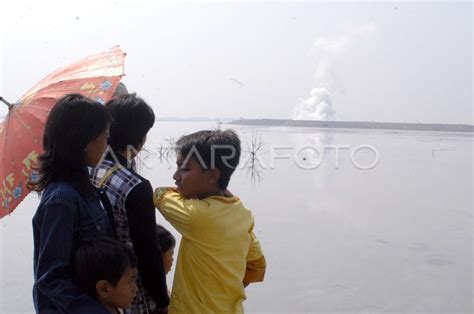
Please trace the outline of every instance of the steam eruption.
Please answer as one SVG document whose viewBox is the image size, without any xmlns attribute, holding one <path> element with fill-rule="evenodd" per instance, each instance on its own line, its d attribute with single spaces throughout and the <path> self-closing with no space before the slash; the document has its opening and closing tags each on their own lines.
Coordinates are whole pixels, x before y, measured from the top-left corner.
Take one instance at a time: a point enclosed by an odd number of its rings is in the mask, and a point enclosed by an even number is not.
<svg viewBox="0 0 474 314">
<path fill-rule="evenodd" d="M 346 35 L 333 38 L 320 37 L 314 42 L 313 49 L 318 61 L 316 66 L 315 81 L 315 86 L 311 91 L 309 97 L 304 99 L 300 99 L 293 111 L 293 119 L 298 120 L 314 120 L 333 121 L 339 119 L 332 105 L 331 93 L 339 91 L 344 92 L 344 87 L 341 80 L 334 71 L 334 65 L 338 56 L 347 51 L 348 47 L 361 40 L 366 40 L 371 38 L 375 32 L 375 24 L 371 23 L 356 28 L 353 32 Z"/>
<path fill-rule="evenodd" d="M 332 103 L 331 98 L 329 92 L 326 88 L 313 88 L 308 99 L 301 100 L 295 108 L 294 112 L 293 119 L 298 120 L 317 120 L 332 121 L 337 120 L 336 111 L 332 107 Z"/>
</svg>

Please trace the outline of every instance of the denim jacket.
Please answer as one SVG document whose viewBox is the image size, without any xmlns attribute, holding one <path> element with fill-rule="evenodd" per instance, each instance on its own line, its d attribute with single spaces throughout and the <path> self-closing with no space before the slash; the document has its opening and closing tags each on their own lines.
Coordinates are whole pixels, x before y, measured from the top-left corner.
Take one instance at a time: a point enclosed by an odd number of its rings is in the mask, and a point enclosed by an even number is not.
<svg viewBox="0 0 474 314">
<path fill-rule="evenodd" d="M 84 240 L 106 235 L 113 237 L 113 232 L 107 215 L 98 198 L 90 200 L 81 195 L 73 185 L 63 182 L 53 182 L 48 185 L 42 194 L 41 200 L 33 220 L 34 252 L 34 270 L 35 282 L 33 288 L 33 297 L 36 313 L 108 313 L 105 307 L 82 291 L 75 285 L 73 281 L 71 264 L 78 245 Z"/>
</svg>

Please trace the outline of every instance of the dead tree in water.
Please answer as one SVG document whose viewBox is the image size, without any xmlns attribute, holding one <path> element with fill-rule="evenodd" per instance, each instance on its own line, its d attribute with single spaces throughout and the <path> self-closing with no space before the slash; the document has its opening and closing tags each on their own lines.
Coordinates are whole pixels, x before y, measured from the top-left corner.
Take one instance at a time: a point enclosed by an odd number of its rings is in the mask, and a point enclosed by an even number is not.
<svg viewBox="0 0 474 314">
<path fill-rule="evenodd" d="M 148 170 L 153 168 L 153 161 L 157 160 L 161 163 L 168 163 L 171 168 L 170 160 L 174 157 L 174 152 L 175 142 L 174 138 L 169 138 L 164 140 L 168 143 L 166 144 L 160 144 L 153 149 L 147 146 L 143 147 L 137 156 L 136 161 L 136 167 L 139 173 L 142 171 L 145 166 Z"/>
<path fill-rule="evenodd" d="M 153 153 L 149 148 L 149 147 L 145 145 L 138 153 L 137 151 L 137 155 L 135 159 L 135 169 L 138 173 L 142 172 L 144 168 L 151 169 L 153 160 L 152 159 Z"/>
<path fill-rule="evenodd" d="M 251 176 L 250 177 L 251 183 L 256 183 L 261 181 L 261 175 L 262 165 L 259 156 L 263 147 L 263 142 L 260 136 L 256 132 L 252 131 L 251 137 L 250 141 L 246 141 L 247 148 L 246 152 L 248 156 L 245 161 L 244 168 L 247 173 L 247 177 Z"/>
<path fill-rule="evenodd" d="M 168 160 L 169 151 L 169 147 L 162 144 L 161 144 L 157 147 L 156 151 L 156 155 L 158 159 L 162 162 L 165 160 Z"/>
<path fill-rule="evenodd" d="M 169 162 L 173 156 L 174 152 L 175 142 L 174 138 L 169 138 L 164 140 L 168 141 L 167 142 L 167 144 L 160 144 L 160 145 L 156 147 L 156 151 L 155 155 L 159 160 L 161 163 L 165 162 Z"/>
</svg>

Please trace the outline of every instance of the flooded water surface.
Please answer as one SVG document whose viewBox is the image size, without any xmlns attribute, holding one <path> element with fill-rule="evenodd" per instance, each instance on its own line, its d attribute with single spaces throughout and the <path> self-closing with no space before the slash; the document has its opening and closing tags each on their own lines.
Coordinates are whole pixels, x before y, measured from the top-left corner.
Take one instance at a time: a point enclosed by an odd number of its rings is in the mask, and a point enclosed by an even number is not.
<svg viewBox="0 0 474 314">
<path fill-rule="evenodd" d="M 261 242 L 268 264 L 265 282 L 252 285 L 247 289 L 246 312 L 377 313 L 472 313 L 472 292 L 473 176 L 473 138 L 472 134 L 419 131 L 349 130 L 221 125 L 220 128 L 233 127 L 242 139 L 242 163 L 231 180 L 230 189 L 255 213 L 255 231 Z M 0 220 L 0 313 L 33 313 L 31 290 L 33 280 L 31 219 L 40 200 L 32 193 L 11 215 Z M 173 186 L 172 174 L 175 168 L 173 153 L 168 151 L 169 144 L 184 134 L 218 126 L 211 122 L 158 122 L 151 132 L 139 166 L 141 173 L 156 186 Z M 171 228 L 159 214 L 156 221 Z M 173 273 L 168 278 L 171 287 Z"/>
</svg>

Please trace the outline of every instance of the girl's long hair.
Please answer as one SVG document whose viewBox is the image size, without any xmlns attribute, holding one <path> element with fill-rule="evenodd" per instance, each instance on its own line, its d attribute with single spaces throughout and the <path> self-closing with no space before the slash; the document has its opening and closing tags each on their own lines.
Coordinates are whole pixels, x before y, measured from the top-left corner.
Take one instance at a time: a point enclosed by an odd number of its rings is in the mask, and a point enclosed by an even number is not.
<svg viewBox="0 0 474 314">
<path fill-rule="evenodd" d="M 101 104 L 79 94 L 69 94 L 60 99 L 52 109 L 48 117 L 45 128 L 43 140 L 44 153 L 39 158 L 39 163 L 34 171 L 37 175 L 37 179 L 30 178 L 28 185 L 29 189 L 39 192 L 43 191 L 50 183 L 58 181 L 65 181 L 75 186 L 85 196 L 91 195 L 94 190 L 89 180 L 85 150 L 88 144 L 106 130 L 110 124 L 110 115 L 107 109 Z"/>
</svg>

